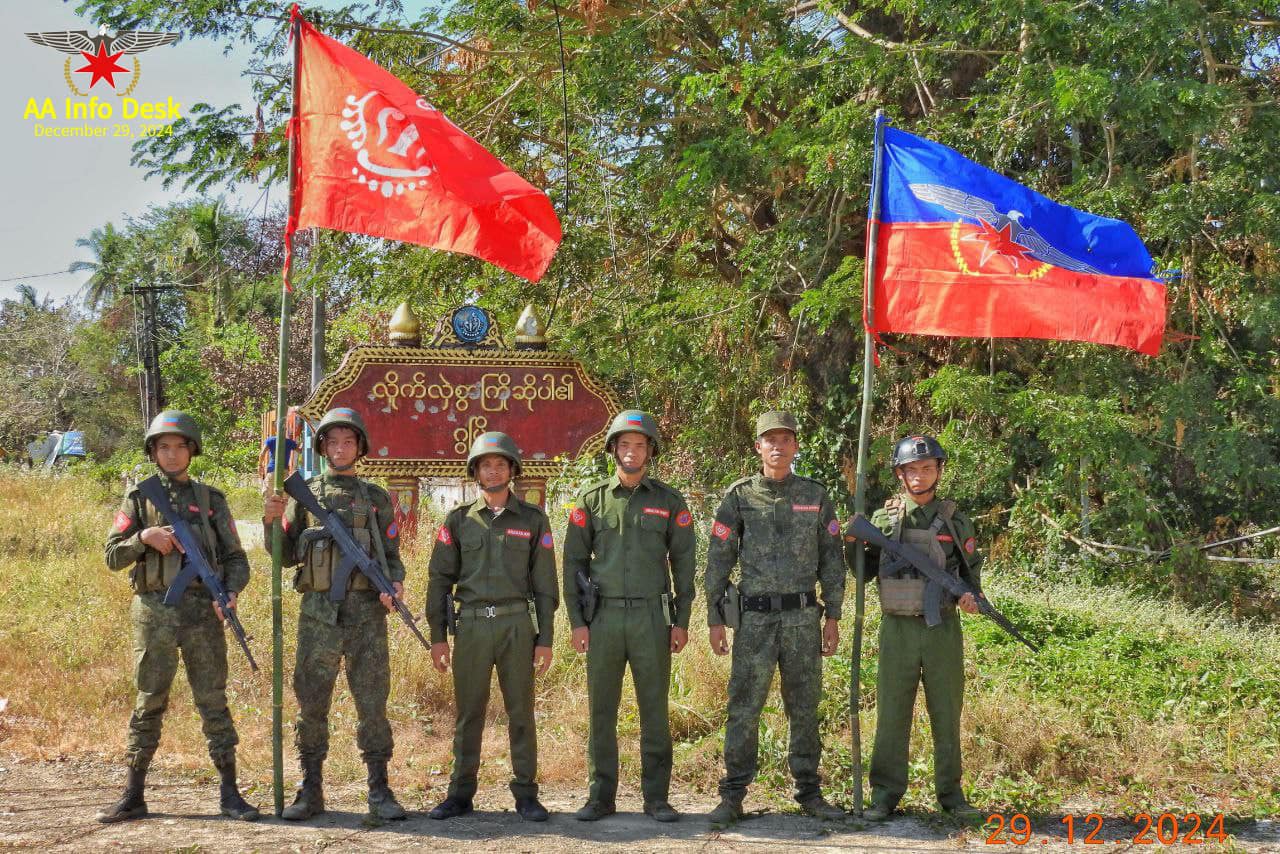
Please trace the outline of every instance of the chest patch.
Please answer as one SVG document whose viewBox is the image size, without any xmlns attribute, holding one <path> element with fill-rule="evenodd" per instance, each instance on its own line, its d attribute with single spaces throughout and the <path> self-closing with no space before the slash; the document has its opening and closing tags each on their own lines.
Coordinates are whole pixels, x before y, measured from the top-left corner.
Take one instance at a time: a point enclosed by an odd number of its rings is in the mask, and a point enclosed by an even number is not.
<svg viewBox="0 0 1280 854">
<path fill-rule="evenodd" d="M 793 504 L 792 507 L 793 511 L 798 512 L 819 512 L 821 508 L 821 505 L 803 504 Z"/>
<path fill-rule="evenodd" d="M 510 528 L 506 530 L 507 535 L 518 537 L 526 540 L 531 539 L 532 535 L 531 531 L 524 529 L 518 529 Z"/>
<path fill-rule="evenodd" d="M 937 534 L 937 540 L 942 543 L 953 543 L 954 541 L 950 535 L 946 534 Z"/>
<path fill-rule="evenodd" d="M 670 512 L 668 509 L 655 507 L 643 507 L 643 514 L 658 516 L 664 518 L 669 518 Z"/>
</svg>

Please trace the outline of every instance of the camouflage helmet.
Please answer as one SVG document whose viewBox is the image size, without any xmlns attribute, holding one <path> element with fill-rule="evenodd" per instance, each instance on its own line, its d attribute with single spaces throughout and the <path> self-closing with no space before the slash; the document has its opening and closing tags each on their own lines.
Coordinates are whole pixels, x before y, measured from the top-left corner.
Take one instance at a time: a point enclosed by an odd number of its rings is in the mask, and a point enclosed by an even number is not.
<svg viewBox="0 0 1280 854">
<path fill-rule="evenodd" d="M 937 459 L 941 465 L 947 458 L 946 452 L 934 437 L 925 435 L 916 435 L 902 438 L 896 445 L 890 461 L 891 468 L 895 469 L 908 463 L 929 459 Z"/>
<path fill-rule="evenodd" d="M 522 468 L 519 450 L 514 440 L 505 433 L 497 431 L 489 431 L 478 436 L 472 444 L 467 460 L 467 472 L 469 477 L 475 477 L 475 472 L 478 461 L 481 457 L 492 454 L 498 454 L 508 459 L 512 466 L 514 477 L 518 477 L 522 472 Z"/>
<path fill-rule="evenodd" d="M 786 429 L 798 437 L 798 421 L 792 413 L 784 411 L 770 411 L 762 414 L 757 418 L 755 434 L 757 439 L 765 433 L 775 429 Z"/>
<path fill-rule="evenodd" d="M 617 437 L 628 432 L 635 432 L 640 433 L 647 437 L 652 443 L 652 455 L 655 460 L 659 456 L 661 449 L 661 438 L 656 420 L 651 414 L 635 409 L 621 411 L 613 420 L 605 439 L 605 450 L 609 453 L 613 452 Z"/>
<path fill-rule="evenodd" d="M 144 437 L 144 453 L 150 454 L 153 441 L 161 436 L 170 434 L 182 436 L 194 446 L 192 452 L 193 457 L 200 454 L 202 441 L 201 431 L 195 420 L 187 413 L 177 410 L 164 410 L 154 417 Z"/>
<path fill-rule="evenodd" d="M 359 445 L 359 456 L 366 456 L 369 452 L 369 444 L 367 432 L 361 415 L 354 409 L 347 407 L 340 407 L 328 410 L 323 417 L 316 430 L 316 447 L 323 452 L 323 443 L 326 432 L 335 427 L 345 427 L 351 429 L 357 434 Z"/>
</svg>

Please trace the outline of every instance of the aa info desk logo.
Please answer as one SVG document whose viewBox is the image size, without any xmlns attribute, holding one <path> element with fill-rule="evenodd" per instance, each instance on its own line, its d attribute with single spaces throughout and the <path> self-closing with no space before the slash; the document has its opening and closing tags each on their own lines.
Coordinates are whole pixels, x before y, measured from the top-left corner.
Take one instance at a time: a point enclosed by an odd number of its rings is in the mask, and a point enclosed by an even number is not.
<svg viewBox="0 0 1280 854">
<path fill-rule="evenodd" d="M 28 97 L 23 119 L 32 122 L 34 135 L 44 137 L 140 137 L 172 134 L 172 121 L 181 118 L 181 103 L 168 96 L 164 100 L 146 101 L 133 97 L 142 76 L 141 54 L 152 49 L 173 44 L 179 37 L 178 33 L 126 30 L 109 35 L 105 26 L 100 26 L 96 37 L 83 30 L 27 32 L 26 37 L 35 44 L 67 55 L 62 64 L 63 80 L 71 94 L 58 101 L 52 97 Z M 46 125 L 46 121 L 85 123 L 77 125 Z"/>
</svg>

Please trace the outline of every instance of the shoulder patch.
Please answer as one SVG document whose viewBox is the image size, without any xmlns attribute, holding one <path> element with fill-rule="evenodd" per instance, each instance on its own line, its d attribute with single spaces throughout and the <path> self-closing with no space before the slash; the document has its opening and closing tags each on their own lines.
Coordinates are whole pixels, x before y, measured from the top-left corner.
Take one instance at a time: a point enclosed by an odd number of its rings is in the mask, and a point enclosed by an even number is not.
<svg viewBox="0 0 1280 854">
<path fill-rule="evenodd" d="M 577 526 L 585 528 L 587 521 L 587 514 L 581 507 L 575 507 L 571 512 L 569 516 L 569 522 Z"/>
<path fill-rule="evenodd" d="M 544 548 L 550 550 L 554 549 L 554 541 L 552 533 L 548 530 L 541 536 L 540 545 Z"/>
<path fill-rule="evenodd" d="M 386 539 L 395 539 L 398 535 L 398 524 L 393 520 L 388 526 L 385 531 Z"/>
<path fill-rule="evenodd" d="M 839 535 L 840 527 L 837 519 L 833 518 L 827 525 L 827 530 L 830 535 L 835 536 Z"/>
<path fill-rule="evenodd" d="M 132 524 L 132 520 L 130 516 L 122 510 L 118 510 L 113 521 L 113 527 L 119 533 L 123 533 L 128 530 Z"/>
<path fill-rule="evenodd" d="M 451 545 L 453 542 L 453 538 L 447 525 L 441 525 L 436 540 L 438 542 L 447 545 Z"/>
<path fill-rule="evenodd" d="M 731 533 L 731 529 L 726 525 L 719 521 L 715 521 L 710 532 L 712 536 L 723 541 L 727 541 Z"/>
<path fill-rule="evenodd" d="M 975 553 L 976 547 L 976 541 L 974 537 L 969 537 L 964 543 L 963 547 L 966 553 L 971 555 Z"/>
<path fill-rule="evenodd" d="M 681 510 L 676 517 L 676 525 L 681 528 L 688 527 L 691 523 L 692 519 L 691 514 L 688 510 Z"/>
</svg>

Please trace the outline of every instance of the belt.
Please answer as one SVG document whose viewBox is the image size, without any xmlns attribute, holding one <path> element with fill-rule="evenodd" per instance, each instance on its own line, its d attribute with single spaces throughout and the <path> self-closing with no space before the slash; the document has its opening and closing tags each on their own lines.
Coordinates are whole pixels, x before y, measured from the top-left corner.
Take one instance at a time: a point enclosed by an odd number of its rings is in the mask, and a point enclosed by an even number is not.
<svg viewBox="0 0 1280 854">
<path fill-rule="evenodd" d="M 647 596 L 627 597 L 602 597 L 598 600 L 600 605 L 611 607 L 644 607 L 658 603 L 664 598 L 665 594 L 655 594 Z"/>
<path fill-rule="evenodd" d="M 471 606 L 461 606 L 459 616 L 464 617 L 492 619 L 498 617 L 528 612 L 528 603 L 521 602 L 501 605 Z"/>
<path fill-rule="evenodd" d="M 795 593 L 749 596 L 741 596 L 740 605 L 742 611 L 756 611 L 760 612 L 796 610 L 817 605 L 817 595 L 813 590 L 800 593 Z"/>
</svg>

